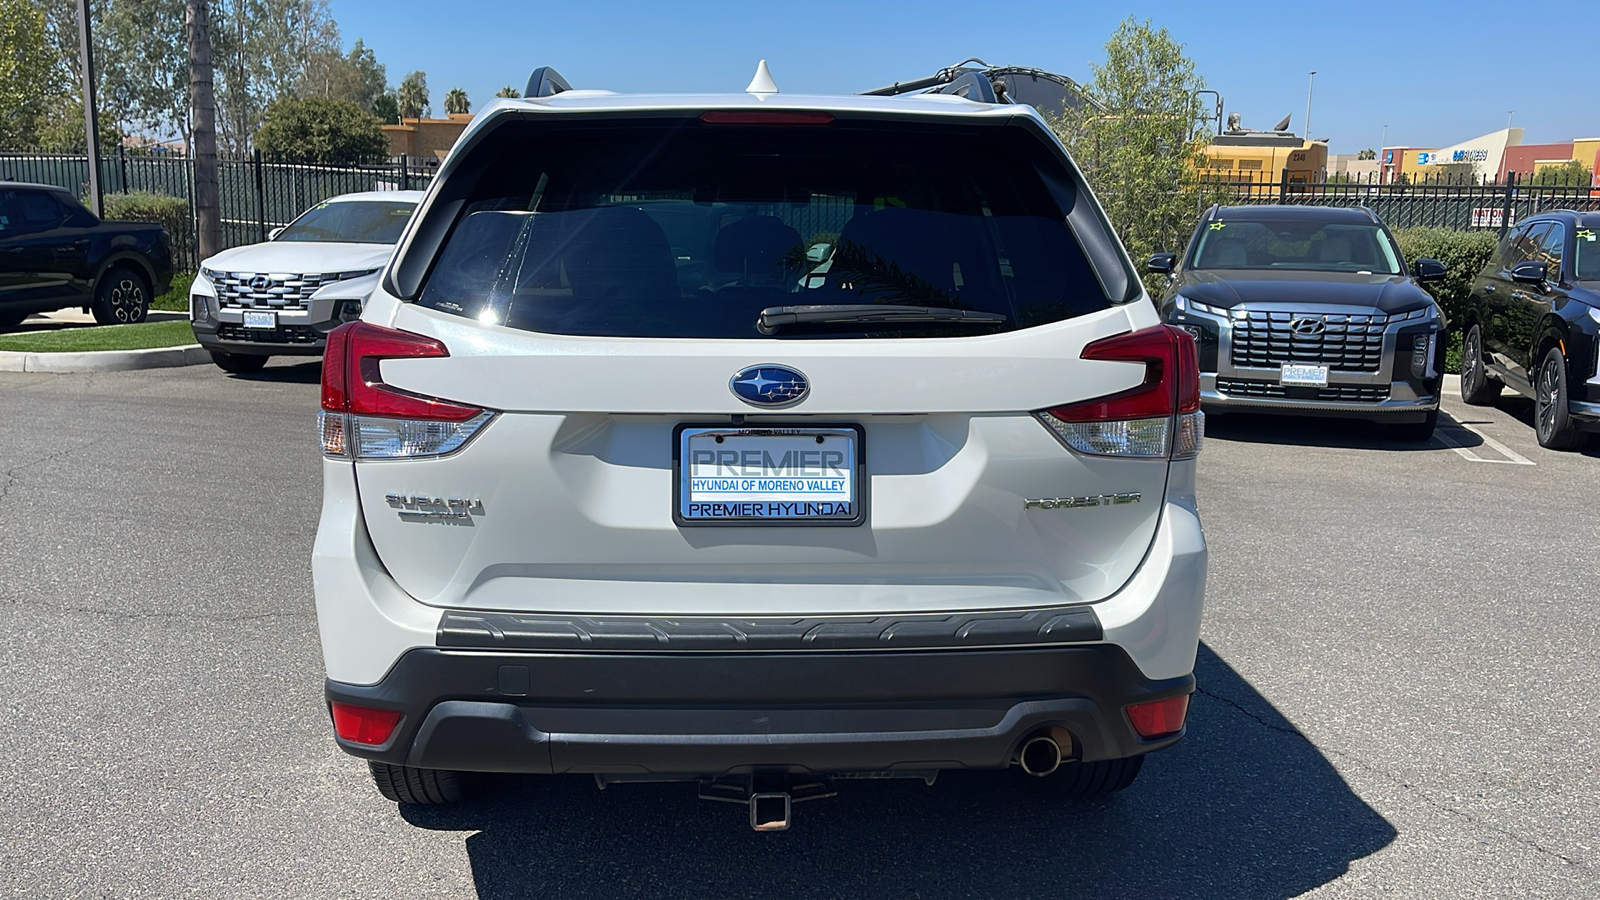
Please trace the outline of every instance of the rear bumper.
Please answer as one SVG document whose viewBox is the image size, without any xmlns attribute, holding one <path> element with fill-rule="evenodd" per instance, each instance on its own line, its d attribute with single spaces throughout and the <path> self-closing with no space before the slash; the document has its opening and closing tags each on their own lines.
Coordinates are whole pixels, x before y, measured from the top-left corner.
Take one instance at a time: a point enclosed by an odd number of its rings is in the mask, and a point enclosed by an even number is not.
<svg viewBox="0 0 1600 900">
<path fill-rule="evenodd" d="M 402 711 L 403 717 L 389 743 L 376 748 L 339 741 L 342 748 L 358 757 L 426 768 L 517 773 L 594 773 L 700 777 L 751 772 L 874 772 L 1006 767 L 1025 737 L 1045 727 L 1063 727 L 1073 735 L 1075 757 L 1087 761 L 1133 756 L 1172 745 L 1183 732 L 1155 740 L 1141 740 L 1122 711 L 1125 705 L 1190 693 L 1194 677 L 1148 680 L 1121 647 L 1101 643 L 1062 647 L 955 651 L 894 651 L 767 653 L 493 653 L 426 648 L 409 651 L 377 685 L 326 684 L 328 700 Z"/>
</svg>

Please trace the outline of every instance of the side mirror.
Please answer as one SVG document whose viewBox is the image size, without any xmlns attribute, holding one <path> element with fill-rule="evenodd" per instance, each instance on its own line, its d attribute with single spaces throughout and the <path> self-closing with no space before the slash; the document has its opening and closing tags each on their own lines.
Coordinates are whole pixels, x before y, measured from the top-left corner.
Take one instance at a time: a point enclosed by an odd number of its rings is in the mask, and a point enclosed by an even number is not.
<svg viewBox="0 0 1600 900">
<path fill-rule="evenodd" d="M 1431 258 L 1418 258 L 1413 265 L 1413 271 L 1414 277 L 1423 282 L 1441 279 L 1447 275 L 1446 267 L 1438 260 Z"/>
<path fill-rule="evenodd" d="M 276 240 L 285 228 L 280 226 L 272 229 L 268 232 L 268 240 Z"/>
<path fill-rule="evenodd" d="M 1548 270 L 1547 264 L 1542 261 L 1529 260 L 1515 264 L 1511 271 L 1511 278 L 1516 283 L 1532 285 L 1541 285 L 1547 280 Z"/>
<path fill-rule="evenodd" d="M 1176 255 L 1172 253 L 1156 253 L 1149 257 L 1146 263 L 1147 270 L 1154 273 L 1170 274 L 1174 271 L 1176 264 Z"/>
</svg>

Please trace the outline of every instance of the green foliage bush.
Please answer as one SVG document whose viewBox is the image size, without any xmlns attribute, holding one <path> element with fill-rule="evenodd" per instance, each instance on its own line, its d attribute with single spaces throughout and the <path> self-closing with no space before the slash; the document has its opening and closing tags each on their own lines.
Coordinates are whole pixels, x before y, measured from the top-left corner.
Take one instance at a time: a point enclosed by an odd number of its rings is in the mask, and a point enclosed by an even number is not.
<svg viewBox="0 0 1600 900">
<path fill-rule="evenodd" d="M 268 161 L 328 165 L 350 165 L 377 162 L 387 156 L 388 142 L 382 131 L 379 120 L 352 102 L 318 97 L 280 99 L 268 110 L 265 123 L 256 135 L 256 145 Z"/>
<path fill-rule="evenodd" d="M 103 199 L 105 219 L 113 221 L 155 222 L 164 226 L 168 234 L 175 262 L 190 259 L 193 240 L 193 222 L 187 200 L 158 193 L 135 191 L 135 192 L 106 194 Z"/>
<path fill-rule="evenodd" d="M 1447 274 L 1443 279 L 1428 284 L 1427 288 L 1438 302 L 1450 325 L 1449 346 L 1446 365 L 1448 371 L 1459 371 L 1461 332 L 1469 299 L 1472 281 L 1488 263 L 1498 245 L 1498 234 L 1493 231 L 1458 231 L 1441 228 L 1414 227 L 1395 230 L 1395 235 L 1405 256 L 1408 266 L 1423 257 L 1437 259 L 1445 266 Z"/>
</svg>

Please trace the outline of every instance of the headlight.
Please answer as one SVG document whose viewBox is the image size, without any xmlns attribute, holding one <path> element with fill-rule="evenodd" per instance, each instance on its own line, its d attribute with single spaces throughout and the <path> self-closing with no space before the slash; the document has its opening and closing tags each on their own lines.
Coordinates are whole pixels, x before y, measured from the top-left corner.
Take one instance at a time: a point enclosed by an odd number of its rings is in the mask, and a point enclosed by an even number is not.
<svg viewBox="0 0 1600 900">
<path fill-rule="evenodd" d="M 1438 306 L 1433 302 L 1423 307 L 1403 313 L 1391 315 L 1391 321 L 1401 321 L 1431 319 L 1436 319 L 1440 317 Z"/>
<path fill-rule="evenodd" d="M 1600 323 L 1600 307 L 1589 307 L 1588 312 L 1589 317 L 1598 323 Z"/>
<path fill-rule="evenodd" d="M 1196 301 L 1180 293 L 1174 296 L 1175 307 L 1180 311 L 1193 312 L 1227 319 L 1228 312 L 1221 308 Z"/>
</svg>

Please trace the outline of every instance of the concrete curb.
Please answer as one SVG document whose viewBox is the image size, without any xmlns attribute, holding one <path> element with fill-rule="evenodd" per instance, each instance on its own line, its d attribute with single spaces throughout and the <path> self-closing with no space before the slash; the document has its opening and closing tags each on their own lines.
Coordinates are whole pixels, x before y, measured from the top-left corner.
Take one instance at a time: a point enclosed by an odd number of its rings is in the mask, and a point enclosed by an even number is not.
<svg viewBox="0 0 1600 900">
<path fill-rule="evenodd" d="M 71 373 L 132 370 L 197 365 L 211 362 L 210 353 L 197 344 L 148 349 L 81 352 L 0 352 L 0 372 Z"/>
</svg>

